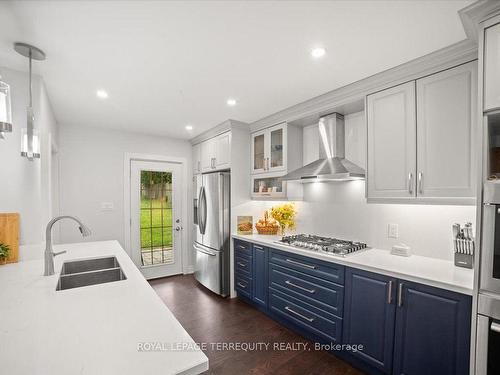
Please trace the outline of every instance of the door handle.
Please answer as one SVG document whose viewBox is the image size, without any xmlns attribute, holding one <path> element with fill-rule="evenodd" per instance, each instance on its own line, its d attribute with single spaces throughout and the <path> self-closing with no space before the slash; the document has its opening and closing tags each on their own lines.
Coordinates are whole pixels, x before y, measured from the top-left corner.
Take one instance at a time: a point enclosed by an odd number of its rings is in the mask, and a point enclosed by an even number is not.
<svg viewBox="0 0 500 375">
<path fill-rule="evenodd" d="M 499 324 L 495 322 L 491 322 L 490 329 L 492 331 L 497 332 L 495 333 L 500 333 L 500 324 Z"/>
<path fill-rule="evenodd" d="M 418 187 L 419 191 L 418 189 L 419 194 L 423 194 L 423 174 L 424 173 L 420 172 L 418 174 L 418 183 L 419 189 Z"/>
<path fill-rule="evenodd" d="M 403 294 L 403 288 L 404 284 L 402 283 L 400 283 L 398 287 L 398 297 L 397 306 L 400 307 L 403 305 L 403 299 L 402 301 Z"/>
<path fill-rule="evenodd" d="M 390 304 L 392 303 L 392 294 L 393 280 L 390 280 L 388 284 L 388 288 L 387 303 Z"/>
<path fill-rule="evenodd" d="M 178 231 L 182 230 L 182 227 L 178 226 L 175 228 L 175 231 L 180 232 Z"/>
<path fill-rule="evenodd" d="M 411 171 L 408 176 L 408 191 L 410 195 L 413 195 L 413 174 Z"/>
</svg>

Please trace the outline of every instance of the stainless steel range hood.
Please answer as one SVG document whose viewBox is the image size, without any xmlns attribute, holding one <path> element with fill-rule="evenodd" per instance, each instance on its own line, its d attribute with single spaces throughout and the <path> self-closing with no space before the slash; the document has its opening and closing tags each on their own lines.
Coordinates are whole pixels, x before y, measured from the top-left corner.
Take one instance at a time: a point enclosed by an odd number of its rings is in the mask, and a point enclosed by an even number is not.
<svg viewBox="0 0 500 375">
<path fill-rule="evenodd" d="M 319 181 L 344 181 L 361 179 L 365 179 L 365 170 L 345 158 L 345 132 L 344 117 L 337 112 L 319 119 L 319 137 L 320 141 L 319 148 L 319 159 L 307 165 L 293 171 L 284 176 L 282 179 L 288 181 L 310 182 Z"/>
</svg>

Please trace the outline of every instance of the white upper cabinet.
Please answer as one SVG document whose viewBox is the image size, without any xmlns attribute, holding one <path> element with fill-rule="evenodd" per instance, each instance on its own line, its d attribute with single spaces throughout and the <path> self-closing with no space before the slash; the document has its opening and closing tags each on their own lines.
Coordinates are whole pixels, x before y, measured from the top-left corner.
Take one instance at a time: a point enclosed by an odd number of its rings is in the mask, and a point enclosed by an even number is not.
<svg viewBox="0 0 500 375">
<path fill-rule="evenodd" d="M 253 174 L 285 171 L 287 167 L 287 143 L 288 139 L 287 134 L 288 128 L 286 123 L 283 123 L 252 134 L 252 172 Z"/>
<path fill-rule="evenodd" d="M 227 132 L 220 135 L 215 138 L 215 158 L 214 165 L 215 163 L 215 168 L 219 170 L 224 169 L 230 169 L 231 153 L 231 132 Z"/>
<path fill-rule="evenodd" d="M 500 108 L 500 23 L 498 23 L 485 29 L 484 34 L 484 110 L 486 111 Z"/>
<path fill-rule="evenodd" d="M 475 186 L 474 131 L 473 127 L 475 114 L 476 102 L 477 82 L 477 62 L 472 62 L 417 80 L 417 197 L 475 197 Z"/>
<path fill-rule="evenodd" d="M 193 172 L 194 174 L 198 174 L 201 173 L 201 144 L 200 144 L 193 145 L 192 150 Z"/>
<path fill-rule="evenodd" d="M 200 150 L 201 171 L 202 173 L 215 171 L 219 170 L 230 169 L 231 163 L 231 132 L 229 131 L 205 141 L 193 147 L 193 154 L 195 154 L 194 147 L 199 146 Z"/>
<path fill-rule="evenodd" d="M 415 197 L 415 187 L 416 144 L 415 101 L 415 82 L 414 81 L 375 93 L 367 97 L 368 154 L 367 183 L 368 198 L 400 198 Z"/>
<path fill-rule="evenodd" d="M 412 199 L 445 203 L 453 201 L 464 203 L 473 203 L 475 194 L 474 123 L 475 103 L 477 92 L 477 62 L 471 62 L 367 96 L 368 158 L 367 183 L 367 199 L 380 199 L 391 200 Z"/>
</svg>

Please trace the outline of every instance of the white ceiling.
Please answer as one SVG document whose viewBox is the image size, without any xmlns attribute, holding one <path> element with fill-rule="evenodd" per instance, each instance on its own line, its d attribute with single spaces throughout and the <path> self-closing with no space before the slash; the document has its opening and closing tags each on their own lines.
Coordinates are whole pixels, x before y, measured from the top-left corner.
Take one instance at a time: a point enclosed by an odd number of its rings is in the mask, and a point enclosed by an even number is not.
<svg viewBox="0 0 500 375">
<path fill-rule="evenodd" d="M 43 75 L 57 119 L 61 125 L 97 126 L 184 138 L 189 138 L 229 118 L 251 122 L 297 103 L 465 39 L 457 11 L 472 1 L 247 1 L 196 2 L 150 1 L 0 1 L 0 65 L 25 71 L 27 62 L 13 51 L 12 42 L 22 41 L 34 44 L 46 52 L 48 60 L 36 64 L 37 71 Z M 325 47 L 328 53 L 320 60 L 312 60 L 309 50 L 318 45 Z M 96 98 L 95 91 L 102 88 L 108 91 L 110 97 L 104 101 Z M 239 103 L 234 107 L 227 107 L 227 97 L 235 97 Z M 195 129 L 189 134 L 184 128 L 188 123 Z"/>
</svg>

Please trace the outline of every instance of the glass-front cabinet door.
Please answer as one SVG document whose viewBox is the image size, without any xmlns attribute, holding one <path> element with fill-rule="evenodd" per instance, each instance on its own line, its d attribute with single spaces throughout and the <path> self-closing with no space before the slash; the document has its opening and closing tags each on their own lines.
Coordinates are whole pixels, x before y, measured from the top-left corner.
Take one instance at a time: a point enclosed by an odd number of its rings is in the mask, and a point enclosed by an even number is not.
<svg viewBox="0 0 500 375">
<path fill-rule="evenodd" d="M 252 134 L 252 174 L 271 172 L 286 171 L 286 133 L 287 131 L 286 122 L 261 131 Z"/>
<path fill-rule="evenodd" d="M 266 171 L 266 164 L 267 158 L 266 160 L 267 155 L 266 150 L 266 137 L 267 131 L 262 131 L 252 135 L 252 173 L 261 173 Z"/>
<path fill-rule="evenodd" d="M 283 170 L 285 167 L 284 159 L 285 139 L 285 135 L 286 129 L 285 124 L 281 124 L 269 129 L 269 146 L 268 171 L 272 171 Z"/>
<path fill-rule="evenodd" d="M 282 198 L 286 196 L 286 182 L 281 179 L 281 176 L 277 176 L 274 174 L 261 174 L 252 178 L 252 197 Z"/>
</svg>

